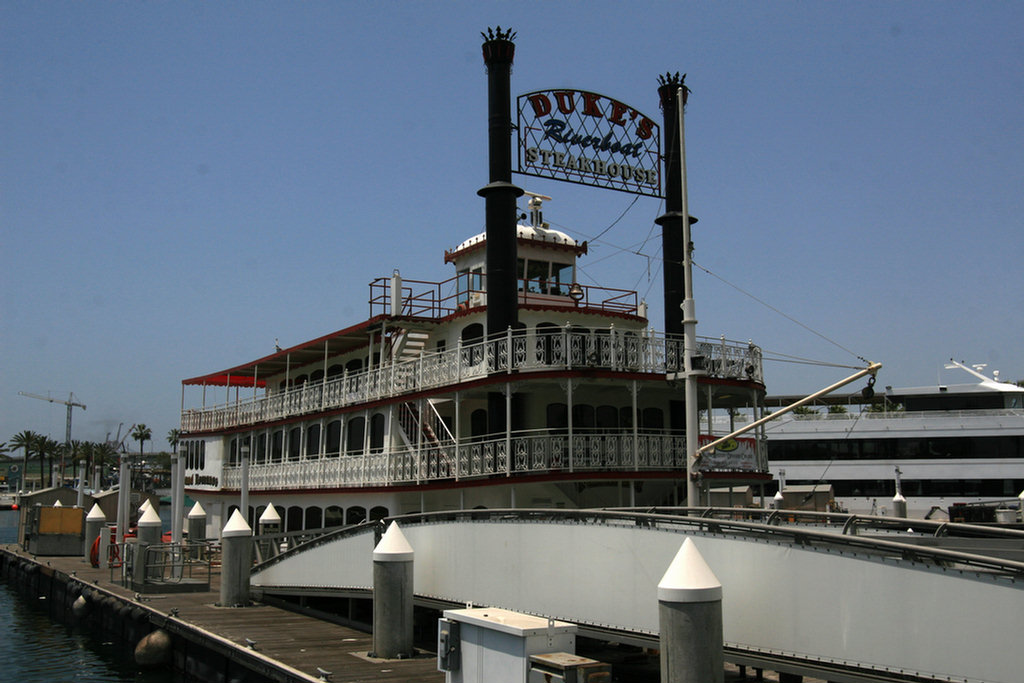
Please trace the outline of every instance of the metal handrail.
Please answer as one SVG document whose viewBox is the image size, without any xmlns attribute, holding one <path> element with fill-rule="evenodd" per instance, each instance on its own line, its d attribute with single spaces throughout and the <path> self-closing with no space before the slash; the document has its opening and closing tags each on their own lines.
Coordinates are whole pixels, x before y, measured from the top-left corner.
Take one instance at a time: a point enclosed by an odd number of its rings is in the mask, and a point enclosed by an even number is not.
<svg viewBox="0 0 1024 683">
<path fill-rule="evenodd" d="M 272 565 L 291 555 L 339 538 L 368 532 L 371 527 L 379 534 L 390 521 L 399 521 L 403 528 L 417 524 L 436 524 L 440 522 L 505 522 L 522 521 L 564 524 L 616 524 L 683 532 L 691 531 L 793 544 L 808 549 L 856 551 L 883 561 L 908 561 L 944 570 L 953 567 L 1024 582 L 1024 562 L 1017 561 L 901 542 L 896 537 L 884 539 L 873 536 L 843 534 L 812 528 L 745 521 L 704 515 L 706 508 L 673 508 L 671 514 L 660 512 L 642 512 L 623 509 L 591 509 L 565 510 L 545 509 L 509 509 L 469 510 L 415 513 L 380 520 L 326 534 L 267 561 L 256 568 L 261 569 Z M 946 523 L 945 528 L 965 535 L 984 534 L 1019 539 L 1024 538 L 1024 532 L 1009 530 L 991 530 L 971 525 Z M 817 518 L 838 518 L 851 516 L 832 513 L 813 513 Z M 856 517 L 870 521 L 890 521 L 883 518 Z M 744 508 L 717 508 L 719 512 L 726 510 L 739 511 Z M 797 511 L 780 511 L 784 514 Z"/>
</svg>

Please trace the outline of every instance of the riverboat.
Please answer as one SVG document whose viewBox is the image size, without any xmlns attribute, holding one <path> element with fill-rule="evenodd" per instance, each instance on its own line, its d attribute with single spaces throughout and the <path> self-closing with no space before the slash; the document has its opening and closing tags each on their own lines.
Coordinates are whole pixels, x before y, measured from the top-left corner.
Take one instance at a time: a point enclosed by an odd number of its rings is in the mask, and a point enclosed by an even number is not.
<svg viewBox="0 0 1024 683">
<path fill-rule="evenodd" d="M 905 388 L 887 387 L 869 400 L 859 393 L 831 395 L 805 411 L 783 415 L 765 427 L 771 471 L 788 485 L 832 484 L 837 507 L 860 513 L 891 514 L 898 486 L 906 501 L 908 516 L 956 515 L 960 505 L 1004 503 L 1006 507 L 1016 509 L 1019 494 L 1024 490 L 1024 388 L 981 373 L 984 366 L 971 367 L 952 360 L 945 369 L 970 372 L 976 382 Z M 769 407 L 791 404 L 793 396 L 768 397 Z"/>
<path fill-rule="evenodd" d="M 397 272 L 370 282 L 367 320 L 241 365 L 183 380 L 184 394 L 200 395 L 202 404 L 182 410 L 179 449 L 184 461 L 186 491 L 216 520 L 238 505 L 247 461 L 250 522 L 273 502 L 288 530 L 337 525 L 412 511 L 485 507 L 568 507 L 668 505 L 686 503 L 683 389 L 675 377 L 682 370 L 683 338 L 653 331 L 637 292 L 577 283 L 576 260 L 587 254 L 587 246 L 541 222 L 541 196 L 529 199 L 532 223 L 517 226 L 519 272 L 517 298 L 521 328 L 485 337 L 487 234 L 474 235 L 443 255 L 456 275 L 438 282 L 405 279 Z M 764 398 L 761 349 L 752 343 L 700 337 L 697 350 L 704 367 L 699 394 L 702 444 L 727 433 L 730 425 L 760 416 Z M 704 487 L 761 484 L 768 478 L 763 435 L 753 434 L 702 458 Z M 206 403 L 216 386 L 222 400 Z"/>
<path fill-rule="evenodd" d="M 633 107 L 591 91 L 538 90 L 518 98 L 518 125 L 512 126 L 510 82 L 515 32 L 488 29 L 482 49 L 488 77 L 488 184 L 476 193 L 485 199 L 485 230 L 443 253 L 454 273 L 440 280 L 410 280 L 397 270 L 370 283 L 367 319 L 264 357 L 183 381 L 180 450 L 186 491 L 204 507 L 211 528 L 220 529 L 233 507 L 241 507 L 251 524 L 273 503 L 287 531 L 338 525 L 416 511 L 513 507 L 548 508 L 691 504 L 712 487 L 761 485 L 769 478 L 762 430 L 710 447 L 721 427 L 761 417 L 765 392 L 761 350 L 755 343 L 696 337 L 692 293 L 686 290 L 690 217 L 686 209 L 682 152 L 682 115 L 688 90 L 679 74 L 661 76 L 658 92 L 669 143 L 662 151 L 659 125 Z M 514 127 L 519 135 L 520 173 L 664 198 L 665 213 L 655 221 L 662 227 L 665 327 L 656 332 L 636 291 L 579 282 L 577 262 L 588 254 L 588 245 L 550 227 L 542 215 L 546 197 L 512 185 L 510 144 Z M 586 137 L 548 135 L 556 124 L 588 131 Z M 531 149 L 543 149 L 551 168 L 532 159 Z"/>
</svg>

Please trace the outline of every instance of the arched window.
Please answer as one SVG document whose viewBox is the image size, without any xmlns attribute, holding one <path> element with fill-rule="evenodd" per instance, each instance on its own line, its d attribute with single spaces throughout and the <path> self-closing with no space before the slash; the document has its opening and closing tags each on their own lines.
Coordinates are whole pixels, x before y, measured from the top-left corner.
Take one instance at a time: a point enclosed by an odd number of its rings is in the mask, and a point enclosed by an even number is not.
<svg viewBox="0 0 1024 683">
<path fill-rule="evenodd" d="M 328 367 L 327 373 L 327 377 L 328 381 L 343 375 L 345 370 L 344 365 L 340 364 L 334 364 Z"/>
<path fill-rule="evenodd" d="M 467 366 L 472 366 L 477 364 L 484 360 L 485 352 L 483 345 L 477 344 L 484 339 L 484 329 L 482 324 L 478 323 L 474 323 L 465 327 L 461 332 L 461 339 L 463 347 L 461 362 Z"/>
<path fill-rule="evenodd" d="M 365 418 L 361 416 L 348 419 L 346 447 L 346 451 L 348 455 L 362 454 L 364 446 Z"/>
<path fill-rule="evenodd" d="M 551 434 L 562 434 L 566 433 L 568 425 L 568 411 L 567 404 L 563 403 L 552 403 L 547 405 L 546 410 L 546 425 Z"/>
<path fill-rule="evenodd" d="M 389 513 L 388 508 L 383 506 L 374 506 L 370 511 L 370 521 L 377 521 L 386 518 Z"/>
<path fill-rule="evenodd" d="M 253 462 L 257 464 L 262 464 L 266 462 L 267 454 L 267 434 L 264 432 L 260 432 L 256 437 L 256 445 Z"/>
<path fill-rule="evenodd" d="M 287 511 L 285 531 L 301 531 L 303 527 L 304 516 L 302 507 L 296 506 L 289 506 Z"/>
<path fill-rule="evenodd" d="M 573 428 L 575 432 L 593 431 L 596 426 L 596 420 L 594 407 L 587 404 L 575 404 L 573 407 Z"/>
<path fill-rule="evenodd" d="M 239 458 L 237 438 L 231 438 L 229 446 L 229 451 L 228 466 L 237 466 L 240 460 Z"/>
<path fill-rule="evenodd" d="M 300 459 L 301 451 L 301 437 L 302 431 L 300 427 L 292 427 L 288 433 L 288 459 L 291 461 L 295 461 Z"/>
<path fill-rule="evenodd" d="M 326 455 L 329 457 L 336 457 L 340 455 L 341 445 L 342 423 L 340 420 L 334 420 L 327 424 L 326 435 Z"/>
<path fill-rule="evenodd" d="M 313 458 L 319 455 L 320 449 L 321 426 L 317 423 L 308 426 L 306 430 L 306 446 L 305 453 L 307 458 Z"/>
<path fill-rule="evenodd" d="M 596 411 L 596 425 L 599 430 L 606 431 L 615 431 L 619 428 L 618 415 L 619 411 L 614 406 L 604 405 L 598 407 Z"/>
<path fill-rule="evenodd" d="M 305 522 L 304 529 L 318 529 L 322 528 L 322 509 L 318 506 L 311 506 L 305 510 Z"/>
<path fill-rule="evenodd" d="M 488 433 L 488 418 L 486 409 L 478 409 L 471 412 L 470 417 L 470 421 L 471 437 L 482 437 Z"/>
<path fill-rule="evenodd" d="M 283 458 L 283 440 L 284 434 L 283 430 L 277 430 L 273 432 L 271 440 L 270 459 L 271 462 L 281 462 Z"/>
<path fill-rule="evenodd" d="M 366 521 L 366 509 L 360 506 L 353 506 L 347 509 L 345 524 L 350 525 L 359 524 Z"/>
<path fill-rule="evenodd" d="M 318 369 L 310 374 L 309 383 L 320 383 L 323 381 L 325 374 L 324 370 Z"/>
<path fill-rule="evenodd" d="M 384 451 L 385 437 L 385 425 L 386 419 L 384 414 L 380 413 L 376 413 L 371 417 L 370 446 L 371 453 L 378 453 Z"/>
<path fill-rule="evenodd" d="M 342 526 L 344 523 L 344 510 L 339 506 L 333 505 L 327 507 L 324 513 L 324 526 L 327 527 Z"/>
</svg>

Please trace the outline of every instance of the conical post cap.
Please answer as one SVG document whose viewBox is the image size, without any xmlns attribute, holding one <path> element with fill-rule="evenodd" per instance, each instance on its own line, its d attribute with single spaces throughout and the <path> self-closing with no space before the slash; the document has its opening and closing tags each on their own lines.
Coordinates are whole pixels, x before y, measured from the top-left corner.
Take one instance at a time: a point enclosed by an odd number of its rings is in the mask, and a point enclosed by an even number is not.
<svg viewBox="0 0 1024 683">
<path fill-rule="evenodd" d="M 692 538 L 687 537 L 658 585 L 658 601 L 672 603 L 684 603 L 720 601 L 722 597 L 722 586 L 698 550 Z"/>
<path fill-rule="evenodd" d="M 373 551 L 373 561 L 389 562 L 412 561 L 414 556 L 413 550 L 396 522 L 392 522 Z"/>
</svg>

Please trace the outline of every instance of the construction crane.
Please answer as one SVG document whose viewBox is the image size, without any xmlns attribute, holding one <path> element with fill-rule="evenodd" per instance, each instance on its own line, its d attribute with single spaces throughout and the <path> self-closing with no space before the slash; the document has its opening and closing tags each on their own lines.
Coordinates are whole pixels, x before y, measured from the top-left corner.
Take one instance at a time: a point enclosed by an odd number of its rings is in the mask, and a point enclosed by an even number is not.
<svg viewBox="0 0 1024 683">
<path fill-rule="evenodd" d="M 19 392 L 19 395 L 47 401 L 51 403 L 59 403 L 67 406 L 66 429 L 66 436 L 65 443 L 69 444 L 71 442 L 72 410 L 75 406 L 86 410 L 86 405 L 74 401 L 74 397 L 73 393 L 69 393 L 69 399 L 65 401 L 47 396 L 43 396 L 25 392 Z"/>
<path fill-rule="evenodd" d="M 69 399 L 65 401 L 46 396 L 43 396 L 25 392 L 19 392 L 20 395 L 28 397 L 47 401 L 51 403 L 60 403 L 67 407 L 65 444 L 69 446 L 71 442 L 72 424 L 72 408 L 79 407 L 85 411 L 87 405 L 74 401 L 74 393 L 69 393 Z M 60 460 L 60 470 L 61 484 L 63 487 L 64 467 L 64 460 L 65 454 L 62 452 Z"/>
</svg>

